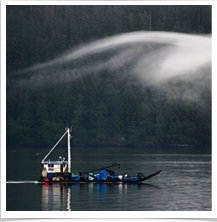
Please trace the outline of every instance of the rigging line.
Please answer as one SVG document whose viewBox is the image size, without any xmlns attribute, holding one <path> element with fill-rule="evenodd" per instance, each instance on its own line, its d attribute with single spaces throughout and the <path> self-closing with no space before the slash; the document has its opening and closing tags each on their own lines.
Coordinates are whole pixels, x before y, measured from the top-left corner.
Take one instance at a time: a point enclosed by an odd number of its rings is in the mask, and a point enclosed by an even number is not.
<svg viewBox="0 0 217 222">
<path fill-rule="evenodd" d="M 42 161 L 42 165 L 44 162 L 44 161 L 50 154 L 54 149 L 55 147 L 56 149 L 56 147 L 61 141 L 64 137 L 66 135 L 67 131 L 66 131 L 58 141 L 50 151 L 44 158 Z"/>
<path fill-rule="evenodd" d="M 63 139 L 60 143 L 60 146 L 58 146 L 57 151 L 54 157 L 54 160 L 58 158 L 57 157 L 61 148 L 62 148 L 63 142 L 64 141 Z"/>
</svg>

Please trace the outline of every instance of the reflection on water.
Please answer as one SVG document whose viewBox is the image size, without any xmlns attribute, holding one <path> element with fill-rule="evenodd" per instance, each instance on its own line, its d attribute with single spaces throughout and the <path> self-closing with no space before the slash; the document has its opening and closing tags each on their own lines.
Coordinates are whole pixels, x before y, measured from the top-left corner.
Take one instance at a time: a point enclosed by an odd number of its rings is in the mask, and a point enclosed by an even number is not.
<svg viewBox="0 0 217 222">
<path fill-rule="evenodd" d="M 80 202 L 85 202 L 86 205 L 88 201 L 91 205 L 91 201 L 94 204 L 95 201 L 99 201 L 103 209 L 103 204 L 106 203 L 115 201 L 119 202 L 123 201 L 123 196 L 127 194 L 128 189 L 133 189 L 134 191 L 143 188 L 147 187 L 151 187 L 159 189 L 159 187 L 154 185 L 146 184 L 94 184 L 96 183 L 87 184 L 83 183 L 79 184 L 63 184 L 65 183 L 53 184 L 46 183 L 44 184 L 40 184 L 42 191 L 41 198 L 42 196 L 42 202 L 41 206 L 43 211 L 69 211 L 73 210 L 72 207 Z M 116 197 L 113 197 L 115 193 Z"/>
<path fill-rule="evenodd" d="M 115 156 L 115 161 L 121 164 L 121 169 L 115 169 L 117 174 L 123 174 L 127 172 L 131 176 L 141 171 L 146 176 L 161 169 L 163 170 L 160 174 L 154 177 L 142 184 L 44 184 L 38 184 L 36 180 L 40 177 L 41 169 L 40 159 L 29 149 L 20 149 L 15 152 L 7 151 L 7 162 L 6 207 L 7 211 L 112 211 L 212 211 L 212 155 L 207 153 L 206 149 L 198 153 L 200 151 L 185 150 L 181 153 L 176 150 L 171 150 L 172 154 L 163 152 L 154 154 L 155 150 L 149 153 L 144 149 L 91 148 L 74 148 L 72 151 L 72 166 L 73 172 L 87 171 L 87 167 L 94 170 L 100 166 L 108 165 L 113 162 Z M 14 174 L 14 166 L 19 166 L 16 170 Z M 38 151 L 42 153 L 43 149 Z"/>
<path fill-rule="evenodd" d="M 68 199 L 69 194 L 65 188 L 64 186 L 60 186 L 59 184 L 46 184 L 42 185 L 42 210 L 47 211 L 51 211 L 49 210 L 56 211 L 60 211 L 65 210 L 68 208 L 70 208 L 71 207 L 66 204 L 70 203 L 70 199 Z"/>
</svg>

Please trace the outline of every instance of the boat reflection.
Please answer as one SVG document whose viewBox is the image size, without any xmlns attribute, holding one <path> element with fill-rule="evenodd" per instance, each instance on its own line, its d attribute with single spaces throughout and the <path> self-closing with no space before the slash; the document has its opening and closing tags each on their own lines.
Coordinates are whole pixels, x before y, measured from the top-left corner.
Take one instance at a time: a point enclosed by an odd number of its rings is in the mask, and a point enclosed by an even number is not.
<svg viewBox="0 0 217 222">
<path fill-rule="evenodd" d="M 84 205 L 89 203 L 93 203 L 94 201 L 101 202 L 105 202 L 109 199 L 114 195 L 121 196 L 126 193 L 128 189 L 140 189 L 141 185 L 139 184 L 98 184 L 93 183 L 89 184 L 85 183 L 73 184 L 58 183 L 56 184 L 46 183 L 44 184 L 40 184 L 42 192 L 42 201 L 41 206 L 43 211 L 68 211 L 80 209 L 86 210 L 85 209 Z"/>
<path fill-rule="evenodd" d="M 42 187 L 42 210 L 45 211 L 62 211 L 71 210 L 71 205 L 70 207 L 71 199 L 71 191 L 70 186 L 67 186 L 63 184 L 52 184 L 46 183 L 40 187 Z"/>
</svg>

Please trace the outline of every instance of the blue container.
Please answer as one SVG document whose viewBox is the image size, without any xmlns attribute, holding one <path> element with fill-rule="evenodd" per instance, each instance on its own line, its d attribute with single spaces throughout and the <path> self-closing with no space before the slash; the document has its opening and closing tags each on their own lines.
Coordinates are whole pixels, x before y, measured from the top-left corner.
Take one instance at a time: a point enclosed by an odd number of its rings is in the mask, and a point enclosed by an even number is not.
<svg viewBox="0 0 217 222">
<path fill-rule="evenodd" d="M 47 178 L 49 179 L 53 179 L 51 178 L 55 177 L 55 173 L 47 173 Z"/>
<path fill-rule="evenodd" d="M 100 175 L 99 174 L 95 174 L 94 177 L 98 180 L 100 180 Z"/>
<path fill-rule="evenodd" d="M 119 175 L 111 175 L 111 177 L 112 179 L 117 178 L 119 178 Z"/>
<path fill-rule="evenodd" d="M 108 174 L 109 173 L 105 170 L 101 170 L 99 171 L 100 177 L 100 179 L 106 179 Z"/>
<path fill-rule="evenodd" d="M 136 177 L 128 177 L 128 180 L 133 181 L 139 181 L 139 177 L 138 176 Z"/>
<path fill-rule="evenodd" d="M 79 181 L 80 179 L 80 175 L 71 175 L 72 180 L 75 181 Z"/>
</svg>

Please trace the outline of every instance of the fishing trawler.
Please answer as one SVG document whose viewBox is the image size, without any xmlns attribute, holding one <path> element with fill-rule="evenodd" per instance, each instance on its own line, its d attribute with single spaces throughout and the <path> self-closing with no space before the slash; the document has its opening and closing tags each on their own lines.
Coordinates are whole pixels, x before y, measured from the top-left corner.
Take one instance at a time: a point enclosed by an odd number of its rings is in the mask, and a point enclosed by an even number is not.
<svg viewBox="0 0 217 222">
<path fill-rule="evenodd" d="M 41 163 L 42 163 L 42 171 L 41 176 L 38 180 L 38 182 L 43 183 L 139 183 L 148 179 L 160 173 L 163 170 L 160 170 L 148 176 L 144 176 L 142 173 L 138 173 L 138 174 L 134 176 L 130 176 L 126 174 L 124 175 L 115 175 L 115 172 L 107 168 L 118 167 L 120 168 L 120 164 L 114 163 L 110 166 L 103 167 L 85 172 L 80 172 L 76 174 L 71 173 L 71 146 L 70 148 L 71 130 L 67 127 L 65 132 L 59 140 L 43 159 Z M 60 156 L 57 161 L 45 161 L 50 154 L 64 137 L 66 136 L 67 133 L 68 139 L 68 161 L 65 160 L 65 158 Z M 93 173 L 97 171 L 97 173 Z"/>
</svg>

